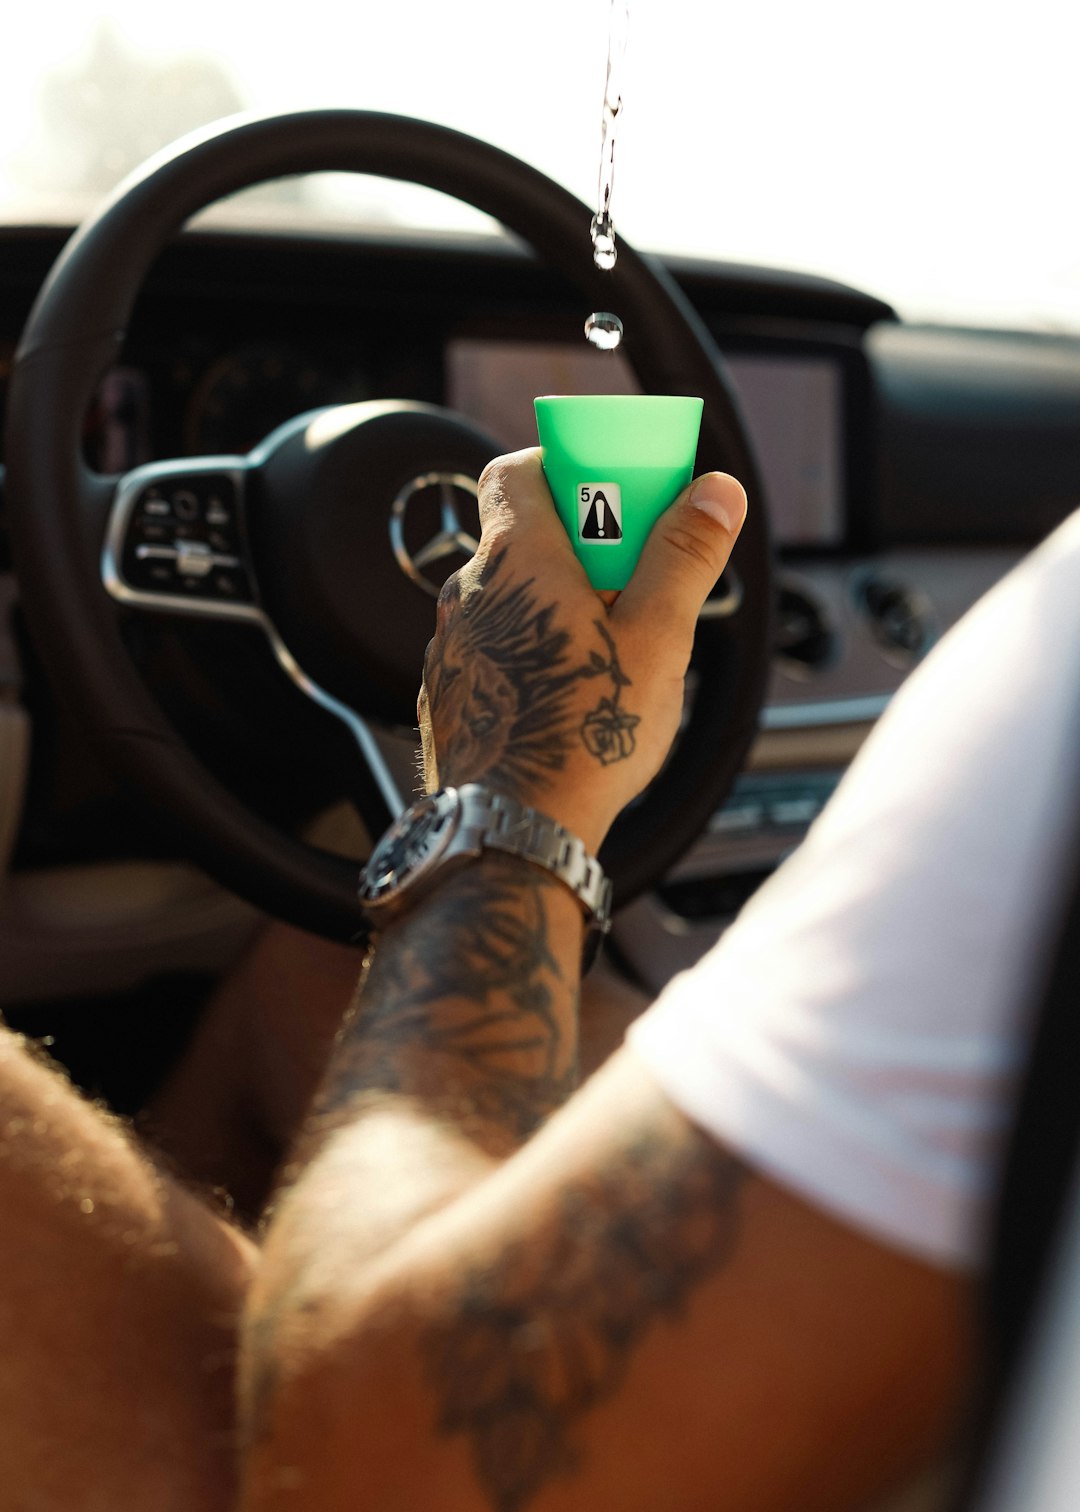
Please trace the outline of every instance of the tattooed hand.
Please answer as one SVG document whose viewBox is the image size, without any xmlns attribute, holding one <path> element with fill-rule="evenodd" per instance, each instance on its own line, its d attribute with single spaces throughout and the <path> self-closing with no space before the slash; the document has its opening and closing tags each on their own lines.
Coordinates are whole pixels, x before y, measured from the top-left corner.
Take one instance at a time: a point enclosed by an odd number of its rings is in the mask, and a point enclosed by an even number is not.
<svg viewBox="0 0 1080 1512">
<path fill-rule="evenodd" d="M 593 591 L 557 518 L 536 449 L 494 460 L 480 478 L 481 543 L 474 559 L 447 582 L 440 599 L 436 634 L 428 649 L 419 709 L 427 788 L 478 780 L 552 815 L 596 849 L 616 815 L 659 770 L 677 730 L 697 613 L 727 561 L 745 514 L 745 493 L 733 478 L 715 473 L 699 478 L 656 524 L 630 585 L 618 596 Z"/>
</svg>

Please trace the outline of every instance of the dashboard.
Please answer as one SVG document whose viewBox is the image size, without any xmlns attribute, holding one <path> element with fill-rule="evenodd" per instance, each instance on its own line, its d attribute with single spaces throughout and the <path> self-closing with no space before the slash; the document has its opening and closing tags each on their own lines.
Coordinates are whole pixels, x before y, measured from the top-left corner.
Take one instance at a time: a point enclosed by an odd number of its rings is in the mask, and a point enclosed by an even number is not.
<svg viewBox="0 0 1080 1512">
<path fill-rule="evenodd" d="M 741 779 L 703 835 L 653 893 L 623 910 L 613 941 L 626 966 L 653 989 L 700 954 L 806 830 L 900 684 L 938 637 L 1080 498 L 1080 339 L 904 325 L 883 302 L 829 281 L 765 270 L 674 260 L 668 266 L 718 340 L 760 458 L 780 570 L 773 671 L 760 731 Z M 186 234 L 161 257 L 138 303 L 118 366 L 104 376 L 84 424 L 85 455 L 96 469 L 111 474 L 160 459 L 246 452 L 283 421 L 315 407 L 383 397 L 417 399 L 465 413 L 504 451 L 535 443 L 532 398 L 540 392 L 632 392 L 637 382 L 628 361 L 585 347 L 579 297 L 514 245 L 458 239 L 294 237 L 206 231 Z M 343 800 L 310 752 L 342 736 L 278 686 L 264 650 L 209 626 L 181 642 L 165 618 L 133 624 L 128 646 L 185 736 L 222 778 L 257 765 L 259 800 L 267 816 L 299 829 Z M 53 892 L 75 868 L 172 864 L 168 847 L 85 749 L 41 675 L 19 619 L 0 490 L 0 605 L 13 606 L 0 645 L 0 666 L 19 664 L 8 680 L 33 725 L 33 752 L 10 846 L 10 883 Z M 0 391 L 24 319 L 64 236 L 48 228 L 0 229 Z M 52 969 L 30 960 L 7 994 L 56 992 L 61 951 L 43 931 Z M 381 732 L 388 758 L 411 780 L 412 744 L 396 730 Z M 249 685 L 266 690 L 265 724 L 237 713 Z M 161 960 L 192 951 L 192 942 L 172 936 Z M 300 732 L 278 757 L 282 729 Z"/>
</svg>

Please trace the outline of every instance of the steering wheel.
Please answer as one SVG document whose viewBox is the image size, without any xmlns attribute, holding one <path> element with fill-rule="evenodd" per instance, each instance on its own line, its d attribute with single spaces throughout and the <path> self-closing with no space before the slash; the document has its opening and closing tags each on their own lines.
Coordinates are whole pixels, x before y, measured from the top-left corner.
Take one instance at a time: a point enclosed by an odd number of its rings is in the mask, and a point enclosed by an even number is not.
<svg viewBox="0 0 1080 1512">
<path fill-rule="evenodd" d="M 434 599 L 416 581 L 429 557 L 462 544 L 458 502 L 499 447 L 462 417 L 437 407 L 398 400 L 341 406 L 299 416 L 272 433 L 250 455 L 161 461 L 115 478 L 97 474 L 82 459 L 81 428 L 95 388 L 119 352 L 137 295 L 156 255 L 190 217 L 222 197 L 272 178 L 322 171 L 349 171 L 417 182 L 471 203 L 520 236 L 581 291 L 583 309 L 616 308 L 626 323 L 626 352 L 645 391 L 700 395 L 705 400 L 699 466 L 724 466 L 741 477 L 752 502 L 726 587 L 708 605 L 696 638 L 694 695 L 674 754 L 646 794 L 616 824 L 601 854 L 621 903 L 643 890 L 697 837 L 734 779 L 755 731 L 768 668 L 772 595 L 768 533 L 759 474 L 746 429 L 711 336 L 667 272 L 623 243 L 615 272 L 599 274 L 591 264 L 588 208 L 539 172 L 489 145 L 440 126 L 398 116 L 339 110 L 234 119 L 181 141 L 131 176 L 69 242 L 42 289 L 23 334 L 10 379 L 7 442 L 9 511 L 20 592 L 40 657 L 110 767 L 167 817 L 182 849 L 225 885 L 280 918 L 331 937 L 353 939 L 362 931 L 355 862 L 314 849 L 258 815 L 206 769 L 168 721 L 126 651 L 117 614 L 146 612 L 258 623 L 293 682 L 351 729 L 381 797 L 363 817 L 377 834 L 400 803 L 368 721 L 413 725 L 423 650 L 434 628 Z M 407 540 L 409 501 L 434 489 L 444 526 L 418 551 Z"/>
</svg>

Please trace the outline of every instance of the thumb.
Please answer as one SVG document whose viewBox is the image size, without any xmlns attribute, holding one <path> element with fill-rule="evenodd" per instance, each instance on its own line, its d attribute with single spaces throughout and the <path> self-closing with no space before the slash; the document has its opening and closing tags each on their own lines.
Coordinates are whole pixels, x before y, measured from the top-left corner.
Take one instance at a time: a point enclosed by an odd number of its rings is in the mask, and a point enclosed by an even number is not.
<svg viewBox="0 0 1080 1512">
<path fill-rule="evenodd" d="M 699 476 L 659 518 L 646 541 L 637 568 L 613 611 L 619 618 L 647 615 L 655 622 L 672 623 L 684 620 L 691 634 L 700 608 L 726 565 L 745 518 L 747 501 L 743 486 L 731 475 L 714 472 Z"/>
</svg>

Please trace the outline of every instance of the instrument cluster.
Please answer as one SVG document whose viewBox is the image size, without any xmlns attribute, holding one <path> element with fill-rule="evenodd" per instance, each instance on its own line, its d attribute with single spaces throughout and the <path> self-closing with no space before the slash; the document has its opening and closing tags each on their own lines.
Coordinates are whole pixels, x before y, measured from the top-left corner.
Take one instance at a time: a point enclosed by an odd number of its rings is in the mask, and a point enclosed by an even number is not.
<svg viewBox="0 0 1080 1512">
<path fill-rule="evenodd" d="M 308 346 L 277 339 L 248 341 L 219 352 L 206 351 L 207 344 L 194 337 L 166 366 L 134 357 L 109 371 L 102 380 L 86 418 L 84 433 L 86 457 L 91 466 L 104 473 L 117 473 L 165 456 L 246 454 L 282 423 L 307 410 L 366 399 L 373 391 L 367 368 L 344 352 L 317 352 Z"/>
</svg>

